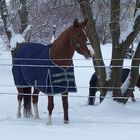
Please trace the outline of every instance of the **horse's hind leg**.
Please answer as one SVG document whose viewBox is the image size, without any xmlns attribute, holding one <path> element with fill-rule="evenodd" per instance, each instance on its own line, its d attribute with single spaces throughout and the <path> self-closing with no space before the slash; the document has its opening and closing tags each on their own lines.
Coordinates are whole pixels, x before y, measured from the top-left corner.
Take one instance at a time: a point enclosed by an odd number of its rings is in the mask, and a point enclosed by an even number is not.
<svg viewBox="0 0 140 140">
<path fill-rule="evenodd" d="M 132 101 L 132 102 L 136 102 L 136 101 L 133 91 L 130 96 Z"/>
<path fill-rule="evenodd" d="M 89 83 L 89 94 L 88 101 L 88 105 L 94 105 L 95 103 L 96 94 L 97 90 L 97 79 L 94 79 L 92 78 L 96 75 L 94 74 L 91 79 Z"/>
<path fill-rule="evenodd" d="M 62 101 L 64 113 L 64 123 L 69 123 L 69 119 L 68 110 L 69 105 L 68 104 L 68 93 L 66 93 L 62 95 Z"/>
<path fill-rule="evenodd" d="M 47 123 L 49 125 L 53 124 L 52 123 L 52 117 L 51 119 L 53 109 L 54 107 L 54 100 L 53 96 L 48 96 L 48 109 L 49 113 Z"/>
<path fill-rule="evenodd" d="M 31 87 L 22 88 L 24 89 L 24 94 L 27 94 L 25 95 L 24 96 L 24 111 L 23 114 L 24 112 L 24 117 L 27 118 L 32 117 L 32 113 L 31 104 Z"/>
<path fill-rule="evenodd" d="M 88 105 L 94 105 L 95 104 L 95 100 L 96 96 L 95 98 L 97 90 L 96 85 L 97 87 L 97 81 L 92 81 L 94 82 L 90 83 L 89 92 Z"/>
<path fill-rule="evenodd" d="M 39 119 L 38 106 L 38 98 L 39 90 L 35 88 L 34 89 L 32 99 L 33 99 L 33 103 L 34 113 L 34 117 L 35 119 Z"/>
<path fill-rule="evenodd" d="M 23 95 L 24 91 L 23 88 L 17 88 L 18 92 L 17 101 L 18 99 L 18 106 L 17 117 L 20 118 L 21 116 L 21 108 Z"/>
</svg>

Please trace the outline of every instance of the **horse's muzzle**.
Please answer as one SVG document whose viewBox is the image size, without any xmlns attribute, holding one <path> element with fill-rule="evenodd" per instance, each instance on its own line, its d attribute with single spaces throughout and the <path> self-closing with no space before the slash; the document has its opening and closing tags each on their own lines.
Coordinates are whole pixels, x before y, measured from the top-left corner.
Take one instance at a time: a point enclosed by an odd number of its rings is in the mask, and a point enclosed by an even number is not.
<svg viewBox="0 0 140 140">
<path fill-rule="evenodd" d="M 87 59 L 88 59 L 92 58 L 91 53 L 90 55 L 90 51 L 89 54 L 85 56 L 83 56 Z"/>
<path fill-rule="evenodd" d="M 95 58 L 93 57 L 95 57 L 95 53 L 93 48 L 92 48 L 91 44 L 87 44 L 87 47 L 90 53 L 89 52 L 89 57 Z"/>
</svg>

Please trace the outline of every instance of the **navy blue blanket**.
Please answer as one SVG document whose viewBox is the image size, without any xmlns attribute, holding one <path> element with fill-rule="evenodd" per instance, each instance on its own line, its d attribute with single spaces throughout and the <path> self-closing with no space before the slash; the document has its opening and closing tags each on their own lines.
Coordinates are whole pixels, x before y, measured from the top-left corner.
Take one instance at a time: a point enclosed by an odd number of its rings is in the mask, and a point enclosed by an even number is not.
<svg viewBox="0 0 140 140">
<path fill-rule="evenodd" d="M 49 54 L 51 47 L 51 45 L 47 46 L 41 44 L 35 43 L 21 43 L 19 47 L 14 50 L 13 57 L 13 66 L 12 70 L 15 83 L 17 87 L 33 86 L 37 88 L 44 93 L 49 94 L 57 94 L 67 92 L 75 92 L 77 91 L 75 81 L 74 71 L 73 64 L 69 67 L 66 69 L 64 69 L 54 64 L 50 59 Z"/>
<path fill-rule="evenodd" d="M 130 71 L 130 69 L 126 68 L 125 67 L 122 71 L 122 75 L 121 82 L 123 84 L 128 76 L 128 75 Z M 96 72 L 94 72 L 90 80 L 90 83 L 98 80 Z"/>
</svg>

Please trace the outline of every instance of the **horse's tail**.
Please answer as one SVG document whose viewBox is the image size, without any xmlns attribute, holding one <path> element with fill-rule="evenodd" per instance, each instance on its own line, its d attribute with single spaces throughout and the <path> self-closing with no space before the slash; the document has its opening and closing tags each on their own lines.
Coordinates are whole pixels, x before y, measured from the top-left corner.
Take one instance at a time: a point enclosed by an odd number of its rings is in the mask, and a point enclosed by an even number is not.
<svg viewBox="0 0 140 140">
<path fill-rule="evenodd" d="M 24 95 L 25 93 L 24 97 L 24 101 L 23 99 L 24 105 L 24 113 L 23 111 L 24 117 L 29 118 L 27 117 L 32 117 L 32 113 L 31 102 L 31 87 L 26 87 L 28 88 L 24 88 Z"/>
</svg>

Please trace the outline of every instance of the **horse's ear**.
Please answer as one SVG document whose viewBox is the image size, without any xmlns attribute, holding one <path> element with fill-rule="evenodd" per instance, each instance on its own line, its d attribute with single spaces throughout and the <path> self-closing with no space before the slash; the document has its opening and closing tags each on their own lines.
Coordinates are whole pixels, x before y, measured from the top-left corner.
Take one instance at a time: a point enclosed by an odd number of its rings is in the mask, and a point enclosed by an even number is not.
<svg viewBox="0 0 140 140">
<path fill-rule="evenodd" d="M 82 23 L 83 26 L 86 26 L 88 21 L 88 18 L 86 18 Z"/>
<path fill-rule="evenodd" d="M 77 18 L 74 20 L 73 26 L 75 27 L 75 28 L 79 26 L 79 22 Z"/>
</svg>

